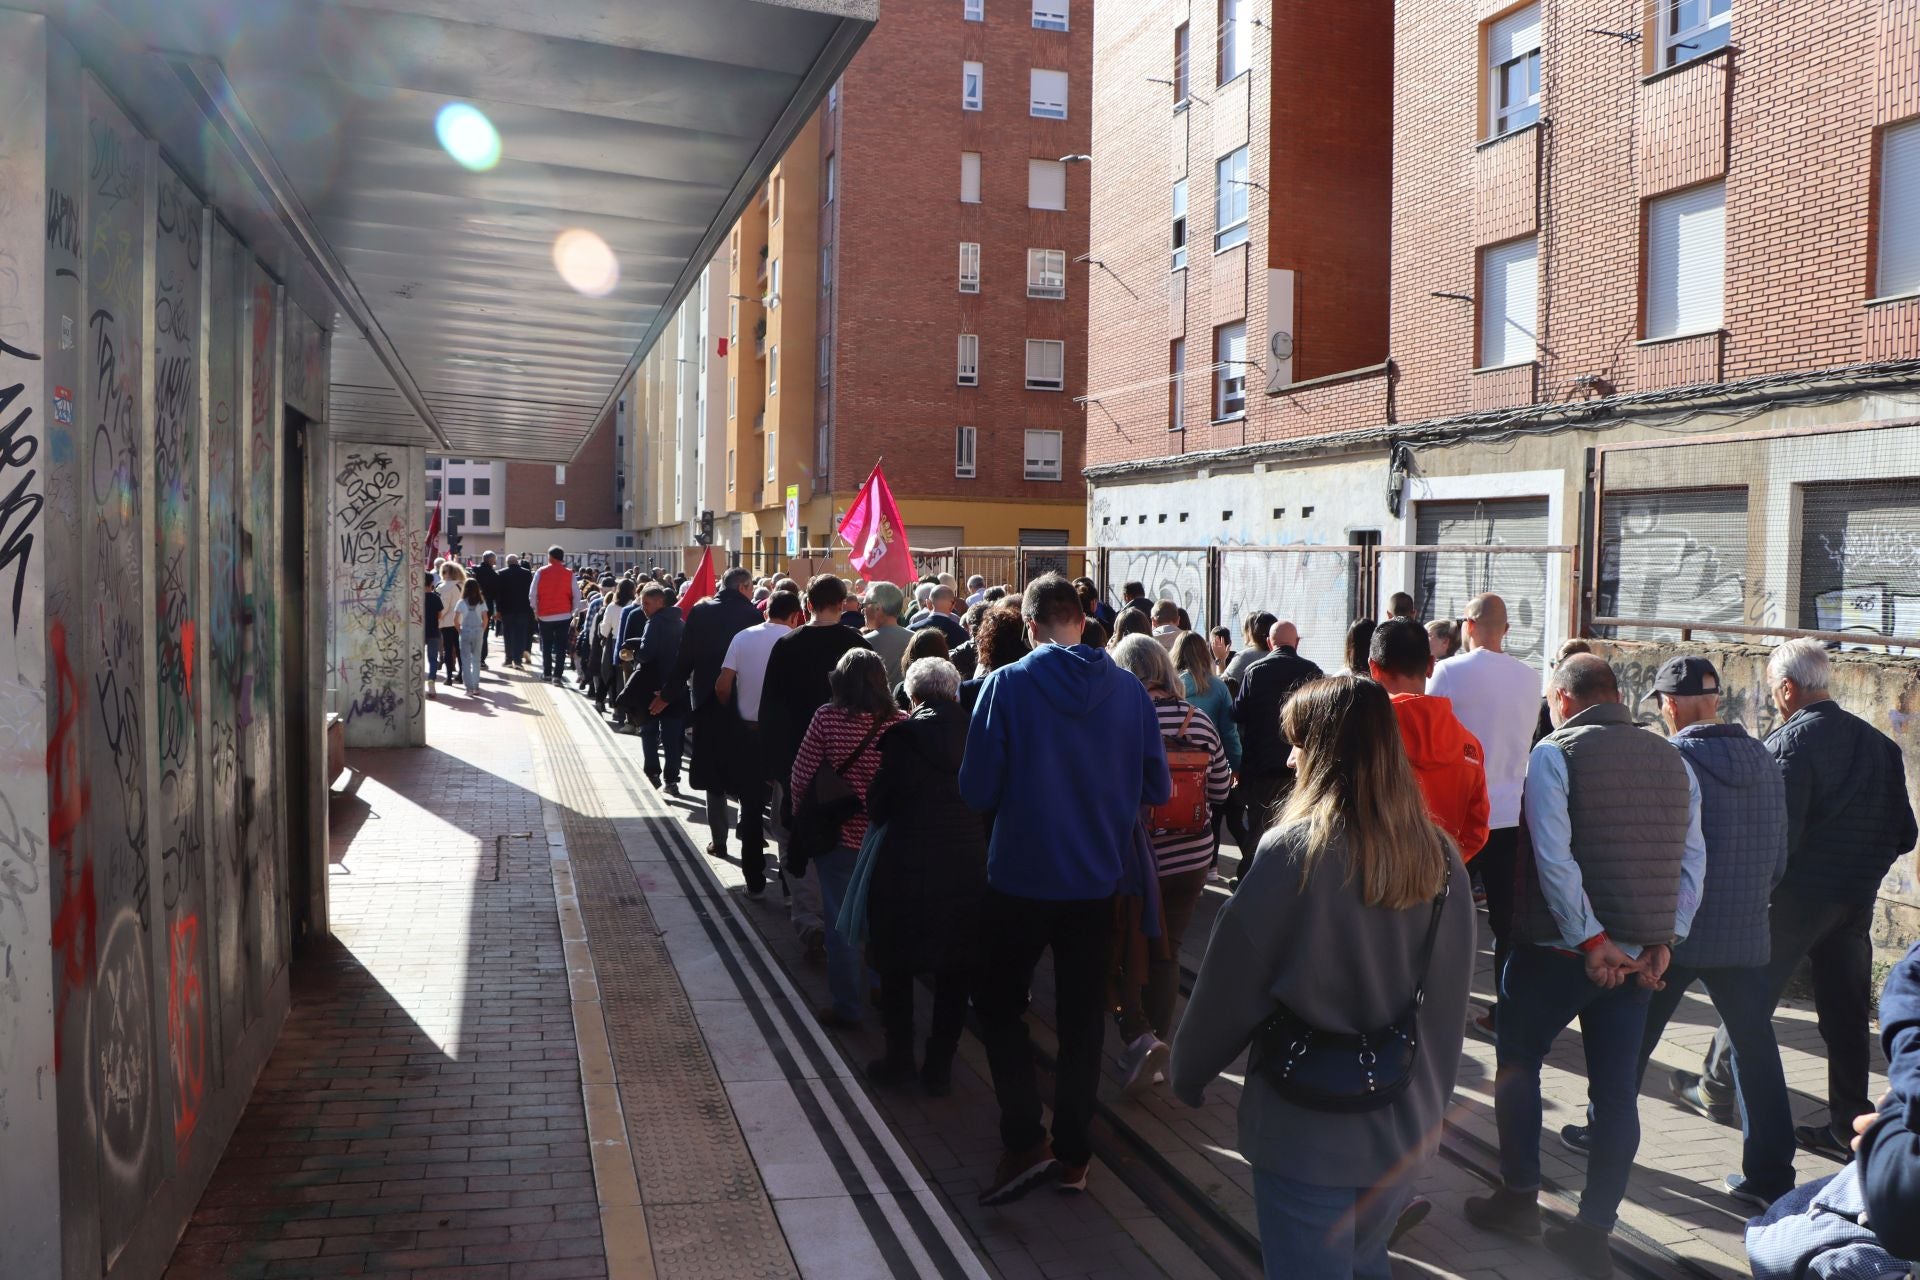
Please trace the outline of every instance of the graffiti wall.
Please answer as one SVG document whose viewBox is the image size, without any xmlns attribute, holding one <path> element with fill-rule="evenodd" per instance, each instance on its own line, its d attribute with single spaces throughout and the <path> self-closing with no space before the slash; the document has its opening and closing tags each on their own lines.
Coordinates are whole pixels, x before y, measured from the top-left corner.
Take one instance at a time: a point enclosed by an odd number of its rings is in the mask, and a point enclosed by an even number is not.
<svg viewBox="0 0 1920 1280">
<path fill-rule="evenodd" d="M 342 441 L 335 446 L 329 509 L 338 700 L 349 747 L 411 746 L 424 740 L 422 616 L 425 566 L 418 534 L 425 460 L 420 450 Z"/>
<path fill-rule="evenodd" d="M 278 573 L 282 498 L 280 289 L 40 18 L 0 9 L 0 632 L 0 1024 L 0 1192 L 9 1207 L 0 1241 L 0 1275 L 84 1280 L 112 1272 L 158 1275 L 242 1107 L 286 1008 L 288 847 L 277 822 L 279 735 L 288 730 L 275 680 L 282 627 Z"/>
</svg>

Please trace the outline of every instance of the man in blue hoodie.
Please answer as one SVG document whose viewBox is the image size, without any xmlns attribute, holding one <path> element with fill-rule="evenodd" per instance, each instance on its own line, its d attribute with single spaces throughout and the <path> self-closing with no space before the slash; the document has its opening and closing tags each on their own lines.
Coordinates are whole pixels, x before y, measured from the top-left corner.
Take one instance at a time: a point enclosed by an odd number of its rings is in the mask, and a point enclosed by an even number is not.
<svg viewBox="0 0 1920 1280">
<path fill-rule="evenodd" d="M 1080 643 L 1087 617 L 1071 582 L 1050 572 L 1027 587 L 1021 609 L 1035 649 L 1020 661 L 989 675 L 975 705 L 958 781 L 969 806 L 994 815 L 981 931 L 988 945 L 973 995 L 1001 1112 L 1002 1159 L 980 1201 L 988 1205 L 1012 1202 L 1051 1177 L 1063 1191 L 1084 1191 L 1091 1152 L 1089 1132 L 1099 1080 L 1114 903 L 1141 806 L 1164 803 L 1172 791 L 1156 710 L 1138 679 L 1115 666 L 1104 651 Z M 1042 1105 L 1024 1016 L 1034 971 L 1049 946 L 1054 954 L 1058 1056 L 1051 1144 L 1042 1122 Z"/>
</svg>

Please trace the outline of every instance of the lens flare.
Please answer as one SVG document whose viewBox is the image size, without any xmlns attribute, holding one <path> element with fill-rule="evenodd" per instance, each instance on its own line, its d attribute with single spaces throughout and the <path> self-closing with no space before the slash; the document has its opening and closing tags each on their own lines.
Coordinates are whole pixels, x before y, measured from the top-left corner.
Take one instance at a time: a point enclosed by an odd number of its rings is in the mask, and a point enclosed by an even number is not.
<svg viewBox="0 0 1920 1280">
<path fill-rule="evenodd" d="M 619 280 L 619 265 L 613 251 L 600 235 L 586 228 L 570 228 L 560 233 L 553 246 L 553 258 L 556 269 L 565 283 L 579 293 L 591 297 L 602 297 L 612 292 Z"/>
<path fill-rule="evenodd" d="M 477 108 L 465 102 L 452 102 L 443 107 L 437 115 L 435 126 L 436 134 L 442 146 L 455 161 L 468 170 L 479 172 L 493 168 L 501 159 L 502 147 L 500 135 L 488 118 Z"/>
</svg>

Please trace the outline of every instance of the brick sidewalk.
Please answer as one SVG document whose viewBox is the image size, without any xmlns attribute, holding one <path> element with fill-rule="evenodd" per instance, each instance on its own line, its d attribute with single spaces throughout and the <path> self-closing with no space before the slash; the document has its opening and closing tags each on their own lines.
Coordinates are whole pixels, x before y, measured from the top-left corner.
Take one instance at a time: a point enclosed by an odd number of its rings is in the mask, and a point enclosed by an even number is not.
<svg viewBox="0 0 1920 1280">
<path fill-rule="evenodd" d="M 428 705 L 430 748 L 350 753 L 359 781 L 333 796 L 332 939 L 308 948 L 295 962 L 292 1012 L 237 1131 L 167 1271 L 168 1280 L 359 1275 L 441 1280 L 586 1280 L 606 1276 L 562 950 L 544 838 L 540 803 L 533 783 L 530 709 L 511 684 L 493 677 L 478 701 L 444 691 Z"/>
</svg>

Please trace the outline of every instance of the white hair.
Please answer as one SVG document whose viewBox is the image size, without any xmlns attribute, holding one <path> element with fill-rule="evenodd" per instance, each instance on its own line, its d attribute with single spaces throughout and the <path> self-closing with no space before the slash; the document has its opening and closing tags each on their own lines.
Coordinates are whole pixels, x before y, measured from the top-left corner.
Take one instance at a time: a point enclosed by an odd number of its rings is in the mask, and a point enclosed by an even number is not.
<svg viewBox="0 0 1920 1280">
<path fill-rule="evenodd" d="M 933 584 L 921 583 L 915 587 L 915 597 L 917 604 L 923 607 L 928 603 L 933 591 Z"/>
<path fill-rule="evenodd" d="M 1826 648 L 1822 642 L 1808 638 L 1799 638 L 1784 642 L 1773 650 L 1768 662 L 1769 681 L 1789 679 L 1806 692 L 1820 692 L 1828 689 L 1831 678 L 1831 663 Z"/>
<path fill-rule="evenodd" d="M 957 701 L 960 679 L 957 668 L 947 659 L 935 657 L 925 657 L 912 662 L 906 674 L 904 684 L 909 697 L 918 702 L 924 703 L 936 700 Z"/>
<path fill-rule="evenodd" d="M 1171 661 L 1164 647 L 1151 636 L 1137 634 L 1126 637 L 1111 653 L 1112 661 L 1122 669 L 1130 672 L 1149 690 L 1157 688 L 1177 696 L 1181 689 Z"/>
</svg>

